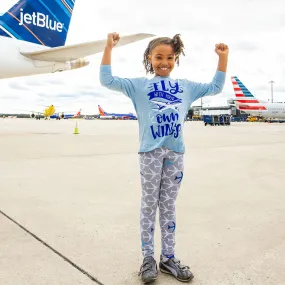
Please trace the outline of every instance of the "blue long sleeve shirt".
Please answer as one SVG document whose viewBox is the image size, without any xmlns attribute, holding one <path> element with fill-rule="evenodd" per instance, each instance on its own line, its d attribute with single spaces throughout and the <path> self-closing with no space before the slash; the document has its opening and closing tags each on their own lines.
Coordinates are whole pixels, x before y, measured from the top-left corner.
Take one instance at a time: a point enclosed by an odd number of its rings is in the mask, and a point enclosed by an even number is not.
<svg viewBox="0 0 285 285">
<path fill-rule="evenodd" d="M 131 99 L 137 114 L 139 125 L 139 139 L 140 143 L 139 152 L 147 152 L 163 146 L 176 152 L 185 153 L 185 148 L 183 136 L 183 130 L 184 120 L 192 103 L 196 100 L 204 96 L 215 95 L 221 92 L 224 86 L 226 73 L 217 70 L 211 83 L 198 83 L 190 81 L 186 79 L 173 79 L 170 77 L 164 77 L 156 76 L 151 79 L 145 78 L 121 78 L 112 75 L 111 65 L 100 65 L 100 83 L 104 86 L 111 90 L 122 92 Z"/>
</svg>

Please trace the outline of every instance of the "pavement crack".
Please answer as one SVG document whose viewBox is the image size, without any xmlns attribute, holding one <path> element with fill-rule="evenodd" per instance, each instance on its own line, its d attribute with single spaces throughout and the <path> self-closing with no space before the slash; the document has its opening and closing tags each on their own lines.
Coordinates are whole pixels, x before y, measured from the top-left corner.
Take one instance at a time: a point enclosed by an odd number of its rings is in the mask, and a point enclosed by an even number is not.
<svg viewBox="0 0 285 285">
<path fill-rule="evenodd" d="M 90 279 L 97 284 L 101 285 L 105 285 L 104 284 L 85 270 L 65 256 L 48 244 L 36 235 L 31 232 L 23 226 L 17 222 L 12 218 L 0 210 L 0 214 L 1 214 L 14 223 L 31 236 L 37 240 L 41 243 L 46 247 L 52 251 L 63 259 L 83 274 L 87 276 Z"/>
</svg>

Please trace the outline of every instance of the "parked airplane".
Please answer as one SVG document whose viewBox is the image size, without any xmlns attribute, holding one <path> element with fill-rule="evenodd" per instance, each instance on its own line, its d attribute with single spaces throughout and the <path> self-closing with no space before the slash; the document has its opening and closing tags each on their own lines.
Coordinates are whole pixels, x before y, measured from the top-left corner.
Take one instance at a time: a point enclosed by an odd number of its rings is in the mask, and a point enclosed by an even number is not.
<svg viewBox="0 0 285 285">
<path fill-rule="evenodd" d="M 51 119 L 55 119 L 59 120 L 63 119 L 78 118 L 81 114 L 81 109 L 75 114 L 65 114 L 64 112 L 58 113 L 53 114 L 55 115 L 50 116 Z"/>
<path fill-rule="evenodd" d="M 75 114 L 66 114 L 63 112 L 56 113 L 56 110 L 54 105 L 49 105 L 51 106 L 46 106 L 46 107 L 43 112 L 39 111 L 34 111 L 20 110 L 22 111 L 29 112 L 31 113 L 30 117 L 35 119 L 40 120 L 41 117 L 45 119 L 45 120 L 50 119 L 55 119 L 59 120 L 61 119 L 76 118 L 80 116 L 81 114 L 81 109 Z"/>
<path fill-rule="evenodd" d="M 231 77 L 231 78 L 236 98 L 235 103 L 236 107 L 240 110 L 245 112 L 253 116 L 259 116 L 267 118 L 285 119 L 285 103 L 269 103 L 266 101 L 257 99 L 245 86 L 236 76 Z"/>
<path fill-rule="evenodd" d="M 0 79 L 49 73 L 59 72 L 84 67 L 90 63 L 85 57 L 102 52 L 105 46 L 106 40 L 95 41 L 65 46 L 66 39 L 68 32 L 74 6 L 76 0 L 20 0 L 9 10 L 0 17 Z M 150 37 L 155 35 L 140 33 L 135 35 L 122 36 L 116 47 L 125 45 Z"/>
<path fill-rule="evenodd" d="M 100 119 L 128 119 L 135 120 L 138 118 L 132 113 L 126 114 L 110 113 L 105 112 L 101 106 L 99 104 L 98 107 L 99 111 Z"/>
<path fill-rule="evenodd" d="M 44 117 L 44 119 L 48 119 L 55 114 L 55 107 L 54 105 L 50 105 L 45 108 L 43 112 L 37 111 L 32 110 L 34 111 L 21 110 L 21 111 L 30 112 L 31 112 L 31 113 L 30 117 L 33 118 L 37 118 L 35 119 L 40 120 L 41 117 Z"/>
</svg>

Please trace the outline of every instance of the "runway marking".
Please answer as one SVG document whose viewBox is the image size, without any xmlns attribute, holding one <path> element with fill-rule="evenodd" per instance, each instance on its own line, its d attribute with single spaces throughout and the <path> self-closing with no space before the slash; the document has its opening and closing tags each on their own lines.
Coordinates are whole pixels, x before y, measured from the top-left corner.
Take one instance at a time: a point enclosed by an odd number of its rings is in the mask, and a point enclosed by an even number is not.
<svg viewBox="0 0 285 285">
<path fill-rule="evenodd" d="M 100 285 L 104 285 L 103 283 L 99 281 L 96 277 L 93 276 L 89 273 L 73 262 L 65 256 L 52 247 L 37 236 L 21 225 L 13 219 L 6 214 L 0 210 L 0 213 L 8 219 L 14 223 L 30 235 L 52 251 L 56 254 L 58 255 L 71 265 L 77 269 L 79 271 L 85 275 L 94 282 Z"/>
</svg>

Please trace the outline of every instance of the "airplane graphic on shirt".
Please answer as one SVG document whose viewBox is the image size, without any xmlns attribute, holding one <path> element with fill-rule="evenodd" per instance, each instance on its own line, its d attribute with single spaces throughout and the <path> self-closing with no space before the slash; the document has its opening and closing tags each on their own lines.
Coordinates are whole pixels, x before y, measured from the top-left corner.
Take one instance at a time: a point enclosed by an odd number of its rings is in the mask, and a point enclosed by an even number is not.
<svg viewBox="0 0 285 285">
<path fill-rule="evenodd" d="M 166 103 L 164 102 L 154 100 L 150 101 L 154 103 L 158 106 L 153 108 L 154 109 L 159 111 L 169 109 L 178 110 L 178 105 L 182 104 L 182 102 L 181 101 L 167 102 Z"/>
</svg>

